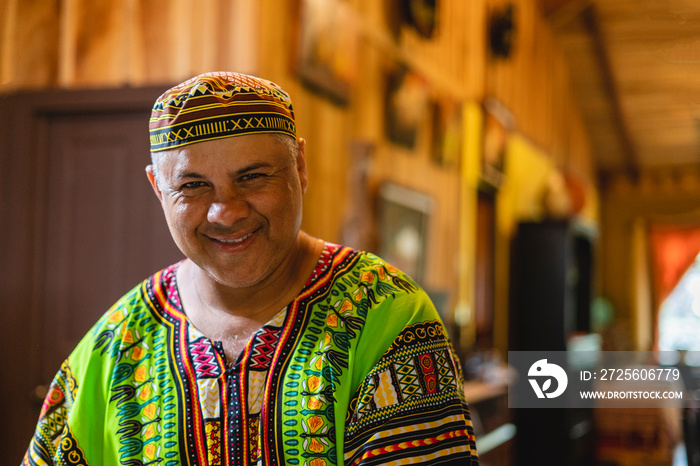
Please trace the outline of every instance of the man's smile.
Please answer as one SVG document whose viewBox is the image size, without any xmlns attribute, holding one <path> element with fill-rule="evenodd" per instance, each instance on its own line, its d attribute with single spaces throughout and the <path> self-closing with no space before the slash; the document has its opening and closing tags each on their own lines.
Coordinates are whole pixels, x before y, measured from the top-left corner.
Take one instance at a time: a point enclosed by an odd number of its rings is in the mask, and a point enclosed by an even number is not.
<svg viewBox="0 0 700 466">
<path fill-rule="evenodd" d="M 226 243 L 238 243 L 242 242 L 251 236 L 255 232 L 251 232 L 240 238 L 231 239 L 211 238 L 216 241 Z"/>
</svg>

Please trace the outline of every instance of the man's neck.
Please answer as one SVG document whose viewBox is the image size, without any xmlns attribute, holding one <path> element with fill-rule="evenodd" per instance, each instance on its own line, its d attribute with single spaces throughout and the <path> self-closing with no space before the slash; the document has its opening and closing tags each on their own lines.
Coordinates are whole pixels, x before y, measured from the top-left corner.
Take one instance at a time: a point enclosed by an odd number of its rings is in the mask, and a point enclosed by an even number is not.
<svg viewBox="0 0 700 466">
<path fill-rule="evenodd" d="M 264 324 L 294 299 L 304 287 L 317 263 L 323 248 L 323 242 L 300 231 L 292 254 L 269 277 L 257 284 L 243 288 L 232 288 L 219 283 L 195 264 L 188 260 L 178 270 L 178 286 L 184 310 L 194 325 L 207 334 L 205 328 L 222 325 L 226 322 L 260 326 Z"/>
</svg>

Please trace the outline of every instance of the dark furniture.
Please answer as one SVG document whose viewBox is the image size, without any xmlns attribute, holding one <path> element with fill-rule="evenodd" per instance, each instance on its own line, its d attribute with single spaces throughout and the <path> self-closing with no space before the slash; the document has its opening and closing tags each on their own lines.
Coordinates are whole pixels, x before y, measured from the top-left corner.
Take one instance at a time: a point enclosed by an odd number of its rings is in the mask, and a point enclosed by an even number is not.
<svg viewBox="0 0 700 466">
<path fill-rule="evenodd" d="M 509 347 L 509 351 L 566 351 L 569 339 L 573 334 L 590 333 L 590 317 L 593 247 L 592 234 L 570 220 L 520 223 L 512 245 Z M 595 451 L 592 410 L 570 409 L 529 409 L 522 408 L 512 410 L 517 432 L 515 449 L 516 465 L 593 465 Z"/>
</svg>

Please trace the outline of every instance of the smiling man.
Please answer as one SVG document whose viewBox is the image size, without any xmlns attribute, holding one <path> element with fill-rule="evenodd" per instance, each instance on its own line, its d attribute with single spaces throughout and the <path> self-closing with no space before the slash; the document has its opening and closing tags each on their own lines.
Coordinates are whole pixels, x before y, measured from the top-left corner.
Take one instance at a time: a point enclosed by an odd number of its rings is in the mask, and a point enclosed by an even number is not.
<svg viewBox="0 0 700 466">
<path fill-rule="evenodd" d="M 124 296 L 100 320 L 65 361 L 52 384 L 23 464 L 140 465 L 300 465 L 313 466 L 423 463 L 444 464 L 477 464 L 474 435 L 463 391 L 460 366 L 432 303 L 412 279 L 374 255 L 315 239 L 301 231 L 302 199 L 308 185 L 303 139 L 298 139 L 289 95 L 273 83 L 252 76 L 223 72 L 200 75 L 165 92 L 155 103 L 150 121 L 152 165 L 146 168 L 149 181 L 161 203 L 172 237 L 187 258 L 153 275 Z"/>
</svg>

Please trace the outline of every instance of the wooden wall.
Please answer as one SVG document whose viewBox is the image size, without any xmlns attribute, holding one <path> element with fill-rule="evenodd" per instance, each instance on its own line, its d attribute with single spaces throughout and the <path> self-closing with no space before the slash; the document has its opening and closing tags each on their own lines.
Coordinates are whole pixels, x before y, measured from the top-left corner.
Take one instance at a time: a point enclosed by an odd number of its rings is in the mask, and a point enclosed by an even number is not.
<svg viewBox="0 0 700 466">
<path fill-rule="evenodd" d="M 534 0 L 510 0 L 515 7 L 516 39 L 511 57 L 496 59 L 488 51 L 489 16 L 505 7 L 506 0 L 439 0 L 438 30 L 432 39 L 424 39 L 408 27 L 397 28 L 397 12 L 394 0 L 339 0 L 348 6 L 358 33 L 355 76 L 346 105 L 339 105 L 301 83 L 295 68 L 299 0 L 0 0 L 0 90 L 7 92 L 20 88 L 89 87 L 113 87 L 173 84 L 200 72 L 224 68 L 259 75 L 280 83 L 293 97 L 300 135 L 306 138 L 310 188 L 305 200 L 305 230 L 331 241 L 340 241 L 348 206 L 364 188 L 346 180 L 351 167 L 351 143 L 360 141 L 373 147 L 366 191 L 371 196 L 382 181 L 391 180 L 430 195 L 435 203 L 426 286 L 450 291 L 450 309 L 461 303 L 468 322 L 473 314 L 474 224 L 476 217 L 476 180 L 465 167 L 478 167 L 481 144 L 479 105 L 486 97 L 494 97 L 512 112 L 516 123 L 513 134 L 527 143 L 555 169 L 579 176 L 591 190 L 595 190 L 590 152 L 562 56 Z M 416 145 L 411 151 L 386 141 L 384 118 L 385 81 L 388 70 L 402 64 L 422 76 L 431 95 L 447 96 L 468 106 L 463 137 L 466 146 L 461 163 L 446 167 L 433 162 L 429 113 L 422 122 Z M 498 344 L 504 351 L 507 308 L 507 239 L 512 231 L 502 231 L 496 272 Z M 512 223 L 522 215 L 515 212 Z"/>
<path fill-rule="evenodd" d="M 588 140 L 579 109 L 571 88 L 568 70 L 560 49 L 551 30 L 542 18 L 537 1 L 527 0 L 511 1 L 495 0 L 488 3 L 490 12 L 500 12 L 506 3 L 514 4 L 518 21 L 515 49 L 511 60 L 498 60 L 488 57 L 486 63 L 485 94 L 495 96 L 515 114 L 518 132 L 528 138 L 533 144 L 547 153 L 559 170 L 580 176 L 583 181 L 593 182 L 595 177 Z"/>
</svg>

